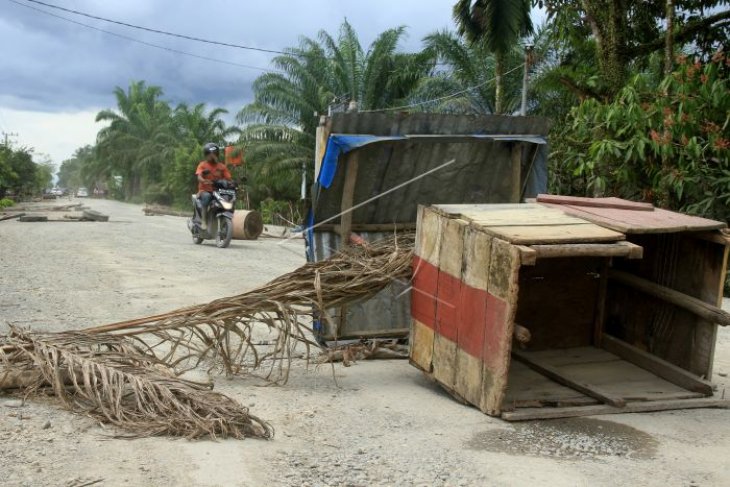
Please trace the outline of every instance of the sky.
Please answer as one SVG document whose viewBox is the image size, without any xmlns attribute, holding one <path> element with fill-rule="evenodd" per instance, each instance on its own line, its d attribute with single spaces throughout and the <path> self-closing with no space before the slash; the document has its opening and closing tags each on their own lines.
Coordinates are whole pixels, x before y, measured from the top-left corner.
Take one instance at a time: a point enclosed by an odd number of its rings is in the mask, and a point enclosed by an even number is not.
<svg viewBox="0 0 730 487">
<path fill-rule="evenodd" d="M 115 86 L 126 88 L 133 79 L 162 87 L 167 101 L 193 104 L 203 102 L 228 109 L 231 117 L 252 99 L 251 83 L 263 71 L 213 62 L 209 58 L 268 69 L 272 54 L 204 44 L 132 29 L 51 9 L 23 0 L 0 0 L 0 131 L 14 133 L 14 143 L 34 147 L 36 152 L 48 154 L 57 165 L 71 156 L 77 147 L 94 143 L 99 126 L 94 120 L 96 113 L 115 104 L 112 92 Z M 408 36 L 401 45 L 404 50 L 413 51 L 421 48 L 421 38 L 435 30 L 451 28 L 451 10 L 454 0 L 213 0 L 205 2 L 190 0 L 43 0 L 48 3 L 132 24 L 225 42 L 274 50 L 295 46 L 302 35 L 313 37 L 323 28 L 334 35 L 345 18 L 355 27 L 365 47 L 382 31 L 398 25 L 408 26 Z M 47 11 L 59 16 L 141 41 L 191 53 L 204 59 L 173 53 L 117 37 L 32 10 L 18 3 Z"/>
</svg>

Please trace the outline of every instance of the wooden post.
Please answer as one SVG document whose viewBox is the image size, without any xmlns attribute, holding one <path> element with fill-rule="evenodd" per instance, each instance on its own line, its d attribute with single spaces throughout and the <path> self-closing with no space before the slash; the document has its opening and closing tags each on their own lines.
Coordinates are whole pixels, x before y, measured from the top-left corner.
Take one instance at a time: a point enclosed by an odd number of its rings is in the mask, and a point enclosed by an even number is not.
<svg viewBox="0 0 730 487">
<path fill-rule="evenodd" d="M 718 324 L 724 326 L 730 326 L 730 313 L 700 300 L 675 290 L 636 276 L 626 272 L 614 270 L 609 270 L 609 278 L 615 281 L 649 295 L 689 311 L 709 322 Z"/>
<path fill-rule="evenodd" d="M 341 202 L 340 230 L 343 246 L 348 245 L 350 236 L 352 229 L 352 208 L 354 204 L 354 196 L 359 164 L 359 157 L 357 151 L 353 151 L 347 158 L 345 177 Z"/>
<path fill-rule="evenodd" d="M 523 143 L 516 142 L 511 145 L 512 182 L 511 183 L 511 203 L 519 203 L 521 199 L 521 190 L 522 186 L 521 173 Z"/>
</svg>

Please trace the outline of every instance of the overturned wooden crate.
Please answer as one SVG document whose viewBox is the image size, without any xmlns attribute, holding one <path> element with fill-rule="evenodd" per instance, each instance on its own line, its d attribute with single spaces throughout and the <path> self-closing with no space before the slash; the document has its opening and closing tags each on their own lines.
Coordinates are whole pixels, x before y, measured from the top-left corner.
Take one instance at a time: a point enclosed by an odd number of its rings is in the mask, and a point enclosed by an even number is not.
<svg viewBox="0 0 730 487">
<path fill-rule="evenodd" d="M 713 397 L 711 375 L 717 324 L 730 324 L 730 315 L 718 309 L 728 256 L 728 240 L 721 231 L 725 224 L 670 212 L 622 200 L 570 200 L 570 209 L 561 198 L 547 198 L 551 203 L 508 205 L 440 205 L 419 208 L 412 300 L 411 361 L 455 396 L 488 414 L 510 420 L 548 418 L 700 407 L 721 407 L 727 404 Z"/>
</svg>

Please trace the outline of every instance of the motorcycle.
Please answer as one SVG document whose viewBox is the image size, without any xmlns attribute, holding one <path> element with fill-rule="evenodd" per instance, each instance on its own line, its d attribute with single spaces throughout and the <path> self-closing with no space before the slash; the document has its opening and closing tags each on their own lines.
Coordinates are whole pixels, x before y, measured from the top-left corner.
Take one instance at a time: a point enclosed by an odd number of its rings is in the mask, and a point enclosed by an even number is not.
<svg viewBox="0 0 730 487">
<path fill-rule="evenodd" d="M 207 208 L 200 208 L 197 194 L 192 196 L 194 214 L 200 211 L 199 225 L 193 218 L 188 220 L 188 227 L 191 232 L 194 244 L 200 245 L 204 240 L 215 239 L 217 248 L 225 248 L 229 246 L 233 235 L 233 221 L 234 205 L 236 198 L 236 188 L 234 183 L 224 180 L 218 180 L 213 183 L 214 187 L 211 201 Z"/>
</svg>

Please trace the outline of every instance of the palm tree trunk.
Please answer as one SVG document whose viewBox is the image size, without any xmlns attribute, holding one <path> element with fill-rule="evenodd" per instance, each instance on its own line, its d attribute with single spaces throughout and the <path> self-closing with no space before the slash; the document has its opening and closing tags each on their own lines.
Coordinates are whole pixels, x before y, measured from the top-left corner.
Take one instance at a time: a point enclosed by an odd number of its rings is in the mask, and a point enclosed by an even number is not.
<svg viewBox="0 0 730 487">
<path fill-rule="evenodd" d="M 501 114 L 503 110 L 503 96 L 504 98 L 503 88 L 504 57 L 502 53 L 495 52 L 495 103 L 494 110 L 495 114 Z"/>
</svg>

